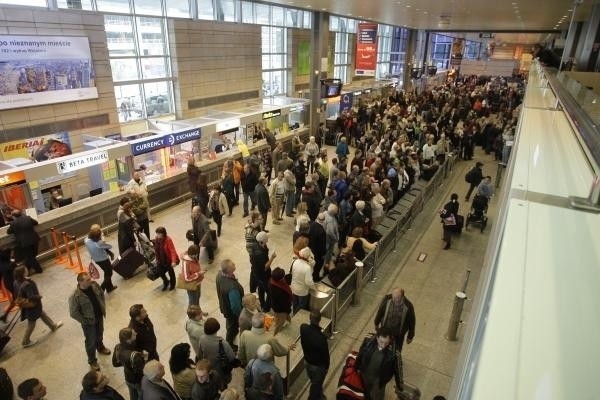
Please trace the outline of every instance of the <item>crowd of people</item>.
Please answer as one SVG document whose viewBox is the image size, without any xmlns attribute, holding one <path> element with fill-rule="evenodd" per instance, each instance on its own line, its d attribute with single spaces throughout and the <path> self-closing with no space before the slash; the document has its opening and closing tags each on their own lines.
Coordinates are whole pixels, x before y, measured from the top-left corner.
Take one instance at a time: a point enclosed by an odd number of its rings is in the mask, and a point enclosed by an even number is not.
<svg viewBox="0 0 600 400">
<path fill-rule="evenodd" d="M 81 325 L 90 370 L 82 379 L 81 399 L 124 399 L 108 382 L 97 361 L 97 354 L 112 355 L 113 366 L 123 369 L 130 399 L 237 399 L 241 393 L 229 387 L 234 369 L 244 367 L 245 396 L 250 399 L 283 399 L 282 376 L 272 359 L 288 354 L 295 345 L 279 341 L 278 334 L 290 324 L 292 316 L 301 310 L 310 311 L 310 322 L 300 327 L 301 344 L 305 359 L 305 369 L 311 383 L 309 399 L 322 399 L 322 386 L 330 364 L 327 340 L 319 325 L 321 314 L 310 308 L 309 293 L 324 278 L 338 285 L 380 240 L 377 225 L 418 179 L 429 180 L 450 156 L 471 161 L 476 143 L 500 159 L 504 150 L 502 143 L 513 135 L 522 92 L 519 86 L 496 80 L 481 81 L 472 76 L 454 85 L 448 85 L 420 93 L 397 91 L 389 96 L 341 113 L 330 132 L 321 125 L 305 143 L 295 134 L 288 152 L 268 129 L 258 129 L 269 145 L 269 150 L 224 162 L 220 183 L 214 186 L 190 158 L 187 171 L 192 199 L 190 224 L 186 237 L 193 243 L 180 256 L 165 228 L 157 227 L 152 241 L 164 290 L 186 289 L 189 302 L 185 327 L 190 342 L 174 345 L 168 365 L 173 381 L 164 380 L 165 367 L 159 359 L 154 326 L 142 304 L 133 304 L 129 309 L 130 324 L 119 331 L 119 344 L 111 351 L 103 342 L 104 320 L 108 312 L 104 296 L 117 288 L 112 282 L 112 247 L 103 240 L 102 226 L 92 225 L 85 243 L 91 259 L 105 273 L 100 285 L 86 271 L 77 275 L 77 285 L 69 299 L 70 316 Z M 384 298 L 374 319 L 377 334 L 362 344 L 356 366 L 363 376 L 368 399 L 383 399 L 386 384 L 394 377 L 398 389 L 403 385 L 401 350 L 403 342 L 410 343 L 415 335 L 415 311 L 403 290 L 398 288 Z M 225 323 L 225 335 L 220 337 L 221 325 L 215 318 L 207 318 L 200 305 L 204 272 L 199 260 L 203 248 L 212 264 L 225 219 L 232 216 L 232 210 L 239 205 L 240 195 L 246 224 L 243 232 L 225 232 L 245 239 L 251 276 L 247 286 L 236 279 L 236 264 L 225 256 L 220 262 L 215 291 Z M 37 241 L 23 240 L 15 251 L 0 255 L 0 263 L 22 263 L 10 276 L 2 267 L 3 279 L 19 301 L 34 301 L 35 308 L 20 307 L 29 324 L 22 346 L 32 346 L 30 335 L 39 317 L 55 332 L 63 322 L 53 322 L 43 311 L 37 286 L 26 274 L 43 271 L 35 259 Z M 148 192 L 141 174 L 135 173 L 117 212 L 119 255 L 134 247 L 142 234 L 150 239 Z M 294 259 L 287 270 L 276 266 L 277 253 L 269 247 L 268 217 L 273 225 L 292 220 L 295 226 L 290 249 Z M 494 194 L 490 176 L 484 176 L 478 161 L 468 175 L 470 187 L 464 199 L 468 201 L 474 189 L 488 199 Z M 21 383 L 16 391 L 22 399 L 42 399 L 46 391 L 42 382 L 34 378 Z M 25 218 L 17 211 L 8 233 L 34 232 L 35 220 Z M 451 217 L 459 224 L 458 195 L 454 195 L 441 214 L 443 221 Z M 330 134 L 336 136 L 335 157 L 329 160 L 324 143 Z M 452 231 L 444 226 L 447 249 Z M 182 272 L 176 277 L 174 268 L 182 263 Z"/>
</svg>

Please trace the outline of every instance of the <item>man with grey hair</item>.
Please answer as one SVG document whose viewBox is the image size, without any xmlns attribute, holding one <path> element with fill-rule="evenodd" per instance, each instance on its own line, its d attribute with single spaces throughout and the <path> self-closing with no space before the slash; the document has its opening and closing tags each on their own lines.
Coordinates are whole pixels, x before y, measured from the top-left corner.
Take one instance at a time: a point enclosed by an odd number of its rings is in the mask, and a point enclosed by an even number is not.
<svg viewBox="0 0 600 400">
<path fill-rule="evenodd" d="M 158 360 L 150 360 L 145 365 L 143 371 L 144 376 L 143 376 L 141 384 L 141 393 L 143 398 L 147 400 L 182 400 L 179 396 L 168 382 L 163 379 L 165 372 L 164 366 Z"/>
<path fill-rule="evenodd" d="M 326 213 L 321 211 L 317 216 L 316 220 L 310 223 L 309 234 L 309 246 L 315 258 L 315 264 L 313 268 L 313 281 L 318 282 L 321 278 L 320 273 L 322 269 L 327 251 L 326 233 L 324 228 Z"/>
<path fill-rule="evenodd" d="M 274 365 L 273 358 L 273 351 L 271 345 L 267 344 L 263 344 L 258 347 L 256 354 L 257 358 L 250 360 L 245 370 L 244 377 L 245 386 L 248 388 L 256 388 L 261 376 L 268 373 L 272 374 L 273 382 L 272 390 L 274 399 L 284 400 L 283 383 L 279 369 Z"/>
<path fill-rule="evenodd" d="M 207 217 L 202 213 L 200 206 L 194 206 L 192 209 L 191 216 L 193 236 L 193 243 L 197 246 L 201 247 L 204 246 L 207 251 L 209 260 L 209 264 L 213 262 L 214 256 L 214 248 L 207 242 L 211 241 L 204 239 L 210 236 L 210 230 L 209 221 Z"/>
<path fill-rule="evenodd" d="M 242 364 L 242 365 L 246 365 L 251 359 L 256 358 L 258 348 L 264 344 L 269 344 L 272 349 L 273 355 L 278 357 L 287 355 L 290 349 L 296 348 L 292 343 L 290 346 L 286 347 L 280 344 L 278 340 L 265 330 L 264 324 L 265 314 L 261 312 L 258 312 L 252 316 L 252 329 L 240 333 L 239 344 L 238 357 Z"/>
<path fill-rule="evenodd" d="M 250 254 L 251 269 L 250 278 L 250 291 L 253 292 L 257 291 L 262 310 L 267 313 L 270 309 L 270 301 L 267 294 L 268 288 L 268 282 L 270 274 L 270 268 L 272 263 L 276 256 L 276 252 L 274 250 L 269 257 L 269 251 L 267 244 L 269 237 L 267 233 L 261 230 L 256 236 L 255 241 L 252 246 Z"/>
<path fill-rule="evenodd" d="M 339 240 L 339 230 L 337 218 L 338 208 L 336 204 L 330 204 L 325 215 L 325 220 L 323 226 L 325 230 L 326 238 L 326 245 L 325 264 L 332 260 L 337 253 L 338 244 Z"/>
<path fill-rule="evenodd" d="M 237 351 L 237 347 L 233 342 L 239 331 L 239 317 L 242 310 L 242 299 L 244 295 L 244 291 L 234 274 L 236 267 L 232 260 L 226 259 L 221 262 L 221 269 L 217 275 L 216 280 L 216 286 L 220 310 L 226 320 L 226 340 L 231 346 L 234 351 Z"/>
</svg>

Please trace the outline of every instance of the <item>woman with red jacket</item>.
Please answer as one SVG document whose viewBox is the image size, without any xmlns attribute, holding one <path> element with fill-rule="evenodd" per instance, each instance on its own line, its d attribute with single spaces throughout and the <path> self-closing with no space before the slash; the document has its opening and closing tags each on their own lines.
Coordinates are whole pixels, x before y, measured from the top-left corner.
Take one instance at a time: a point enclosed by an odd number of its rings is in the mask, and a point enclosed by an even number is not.
<svg viewBox="0 0 600 400">
<path fill-rule="evenodd" d="M 163 272 L 161 276 L 163 283 L 163 291 L 175 289 L 176 279 L 174 271 L 174 267 L 179 264 L 179 258 L 172 239 L 168 236 L 165 228 L 163 226 L 156 228 L 155 233 L 154 245 L 156 256 L 156 260 L 157 264 Z M 169 278 L 166 277 L 168 273 Z"/>
</svg>

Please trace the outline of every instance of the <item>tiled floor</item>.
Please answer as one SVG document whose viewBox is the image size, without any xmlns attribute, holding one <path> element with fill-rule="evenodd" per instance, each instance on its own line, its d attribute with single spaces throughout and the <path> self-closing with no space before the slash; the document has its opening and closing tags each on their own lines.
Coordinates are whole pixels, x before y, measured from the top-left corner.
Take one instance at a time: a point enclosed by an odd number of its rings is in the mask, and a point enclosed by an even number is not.
<svg viewBox="0 0 600 400">
<path fill-rule="evenodd" d="M 350 308 L 337 328 L 339 332 L 331 341 L 332 365 L 326 383 L 326 396 L 333 399 L 341 365 L 349 349 L 357 349 L 365 333 L 373 331 L 372 318 L 381 297 L 395 286 L 402 286 L 415 306 L 417 319 L 416 337 L 413 343 L 404 347 L 405 380 L 418 386 L 423 392 L 423 399 L 429 399 L 435 394 L 447 394 L 462 341 L 449 342 L 444 339 L 454 294 L 461 287 L 466 268 L 472 271 L 467 293 L 473 295 L 479 275 L 490 228 L 482 234 L 477 230 L 470 230 L 455 240 L 450 251 L 442 251 L 441 228 L 436 212 L 454 190 L 463 198 L 466 187 L 463 177 L 470 163 L 463 162 L 457 164 L 451 177 L 445 182 L 440 194 L 430 201 L 405 237 L 398 241 L 397 249 L 384 262 L 376 281 L 365 288 L 360 306 Z M 76 285 L 75 274 L 61 265 L 45 265 L 45 273 L 33 277 L 41 290 L 46 311 L 53 319 L 65 321 L 65 326 L 53 334 L 40 320 L 32 337 L 41 341 L 33 348 L 23 349 L 20 344 L 25 325 L 21 322 L 13 332 L 11 341 L 0 357 L 1 365 L 7 369 L 15 385 L 30 377 L 38 377 L 48 388 L 47 399 L 78 399 L 81 378 L 88 369 L 80 325 L 69 318 L 67 300 Z M 135 303 L 143 303 L 154 323 L 162 362 L 167 366 L 171 348 L 174 344 L 188 341 L 184 330 L 187 295 L 182 291 L 161 292 L 161 280 L 150 282 L 143 273 L 127 281 L 115 274 L 114 281 L 120 288 L 107 296 L 107 316 L 105 324 L 105 344 L 111 349 L 117 342 L 118 331 L 128 324 L 128 308 Z M 242 207 L 236 207 L 231 218 L 225 218 L 215 263 L 207 266 L 208 272 L 202 286 L 201 307 L 221 322 L 224 336 L 224 320 L 219 312 L 215 291 L 215 278 L 220 259 L 231 258 L 237 265 L 236 274 L 244 287 L 248 288 L 249 264 L 243 237 Z M 162 224 L 174 239 L 178 251 L 183 252 L 189 244 L 184 236 L 189 224 L 189 204 L 182 204 L 155 215 L 151 230 Z M 291 259 L 291 240 L 293 221 L 289 217 L 280 225 L 271 225 L 269 215 L 270 248 L 277 250 L 276 266 L 288 267 Z M 127 394 L 121 370 L 112 367 L 109 356 L 99 356 L 99 363 L 111 382 L 123 395 Z M 489 157 L 476 153 L 485 164 L 484 173 L 495 172 L 495 164 Z M 306 393 L 297 385 L 292 388 L 291 398 L 306 398 Z M 234 373 L 233 385 L 241 386 L 241 369 Z M 496 215 L 494 198 L 490 206 L 489 216 L 492 224 Z M 424 263 L 415 261 L 420 252 L 428 253 Z M 117 234 L 111 234 L 107 239 L 115 245 Z M 468 319 L 468 302 L 462 319 Z M 460 212 L 466 215 L 467 207 L 463 204 Z M 83 262 L 87 266 L 88 256 L 83 254 Z M 388 389 L 388 398 L 395 398 Z"/>
</svg>

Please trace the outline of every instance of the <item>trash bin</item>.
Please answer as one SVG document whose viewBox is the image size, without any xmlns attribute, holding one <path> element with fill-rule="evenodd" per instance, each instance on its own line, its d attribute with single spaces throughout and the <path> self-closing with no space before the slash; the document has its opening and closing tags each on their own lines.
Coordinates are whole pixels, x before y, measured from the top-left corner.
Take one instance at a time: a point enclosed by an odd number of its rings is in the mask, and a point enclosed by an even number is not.
<svg viewBox="0 0 600 400">
<path fill-rule="evenodd" d="M 328 301 L 333 294 L 334 289 L 327 285 L 321 282 L 315 284 L 316 289 L 310 289 L 310 306 L 311 310 L 321 310 Z"/>
</svg>

